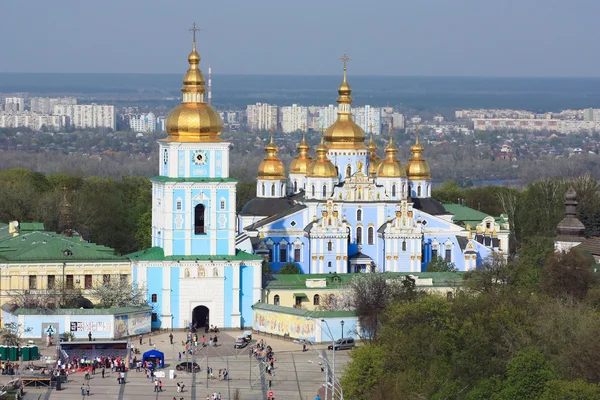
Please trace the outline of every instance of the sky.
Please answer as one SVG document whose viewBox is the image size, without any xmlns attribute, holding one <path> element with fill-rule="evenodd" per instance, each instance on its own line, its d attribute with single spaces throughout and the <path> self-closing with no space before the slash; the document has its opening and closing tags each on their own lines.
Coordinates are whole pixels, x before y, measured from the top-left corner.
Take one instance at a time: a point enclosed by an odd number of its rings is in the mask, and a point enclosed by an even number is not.
<svg viewBox="0 0 600 400">
<path fill-rule="evenodd" d="M 204 72 L 210 63 L 215 74 L 337 75 L 342 67 L 339 59 L 346 51 L 352 59 L 348 65 L 348 75 L 399 76 L 600 77 L 600 53 L 596 30 L 600 8 L 599 0 L 304 0 L 52 0 L 0 0 L 0 72 L 119 73 L 182 73 L 187 67 L 187 56 L 191 47 L 191 33 L 186 30 L 195 22 L 203 30 L 198 33 L 198 47 Z"/>
</svg>

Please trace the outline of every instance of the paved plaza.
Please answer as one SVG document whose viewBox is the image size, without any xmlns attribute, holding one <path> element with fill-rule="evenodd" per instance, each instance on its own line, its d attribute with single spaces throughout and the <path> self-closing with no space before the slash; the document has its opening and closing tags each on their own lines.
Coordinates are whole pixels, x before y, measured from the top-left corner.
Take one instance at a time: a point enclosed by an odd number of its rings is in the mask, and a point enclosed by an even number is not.
<svg viewBox="0 0 600 400">
<path fill-rule="evenodd" d="M 234 338 L 239 332 L 219 332 L 219 346 L 201 349 L 195 357 L 189 355 L 186 360 L 184 348 L 181 343 L 186 337 L 186 332 L 173 332 L 175 345 L 170 345 L 168 333 L 153 334 L 152 338 L 157 350 L 165 352 L 165 378 L 161 378 L 163 385 L 163 392 L 155 393 L 153 383 L 145 377 L 145 372 L 128 371 L 125 385 L 118 385 L 117 374 L 107 371 L 105 379 L 101 378 L 100 369 L 90 379 L 90 399 L 118 399 L 131 400 L 144 399 L 181 400 L 205 400 L 210 393 L 220 393 L 223 399 L 233 399 L 235 391 L 239 389 L 241 400 L 265 400 L 269 391 L 275 392 L 275 399 L 298 400 L 313 400 L 319 389 L 323 386 L 325 375 L 320 369 L 325 366 L 324 358 L 332 365 L 332 352 L 326 350 L 326 345 L 309 346 L 304 353 L 300 344 L 254 334 L 252 344 L 258 339 L 264 339 L 275 351 L 275 364 L 274 377 L 260 372 L 260 362 L 249 356 L 249 348 L 233 349 Z M 69 375 L 69 380 L 61 391 L 44 388 L 26 388 L 25 400 L 62 400 L 81 399 L 81 387 L 84 382 L 84 374 L 78 373 Z M 196 373 L 178 372 L 173 380 L 169 379 L 169 370 L 179 363 L 178 352 L 182 352 L 182 361 L 194 361 L 201 367 L 201 371 Z M 349 351 L 336 351 L 335 358 L 336 375 L 340 375 L 349 359 Z M 229 371 L 229 381 L 218 380 L 218 371 L 225 368 Z M 182 382 L 186 385 L 183 393 L 176 393 L 176 382 Z M 148 337 L 144 336 L 141 352 L 149 350 Z M 207 379 L 206 366 L 212 368 L 214 379 Z M 49 354 L 52 350 L 40 347 L 42 354 Z M 1 382 L 7 382 L 10 377 L 2 376 Z M 271 389 L 267 386 L 271 379 Z M 138 345 L 137 337 L 134 344 Z"/>
</svg>

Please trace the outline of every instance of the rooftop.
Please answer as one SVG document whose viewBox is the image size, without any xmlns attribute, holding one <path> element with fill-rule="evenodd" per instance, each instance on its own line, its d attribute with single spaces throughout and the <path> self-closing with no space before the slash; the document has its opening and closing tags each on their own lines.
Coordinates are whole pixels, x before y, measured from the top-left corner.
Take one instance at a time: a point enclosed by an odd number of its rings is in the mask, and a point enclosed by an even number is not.
<svg viewBox="0 0 600 400">
<path fill-rule="evenodd" d="M 306 289 L 306 281 L 312 279 L 326 279 L 327 288 L 339 288 L 347 286 L 354 277 L 359 276 L 359 274 L 273 274 L 271 280 L 267 282 L 265 289 L 275 290 L 280 289 Z M 454 285 L 463 281 L 464 272 L 385 272 L 384 274 L 391 279 L 407 276 L 413 276 L 419 279 L 432 279 L 432 287 L 442 287 Z"/>
<path fill-rule="evenodd" d="M 236 255 L 199 255 L 179 256 L 181 255 L 164 256 L 164 250 L 160 247 L 154 247 L 147 249 L 132 253 L 126 256 L 128 258 L 133 261 L 211 261 L 218 261 L 222 260 L 227 261 L 255 261 L 262 260 L 262 257 L 256 256 L 241 250 L 236 250 Z"/>
</svg>

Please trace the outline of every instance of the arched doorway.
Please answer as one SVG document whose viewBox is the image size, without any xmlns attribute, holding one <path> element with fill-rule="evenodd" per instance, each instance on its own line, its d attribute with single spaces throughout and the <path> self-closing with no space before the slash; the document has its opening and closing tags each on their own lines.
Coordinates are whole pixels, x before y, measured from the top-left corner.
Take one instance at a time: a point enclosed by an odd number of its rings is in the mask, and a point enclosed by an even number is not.
<svg viewBox="0 0 600 400">
<path fill-rule="evenodd" d="M 209 326 L 209 309 L 205 306 L 198 306 L 193 309 L 192 316 L 192 326 L 197 329 L 202 329 Z"/>
</svg>

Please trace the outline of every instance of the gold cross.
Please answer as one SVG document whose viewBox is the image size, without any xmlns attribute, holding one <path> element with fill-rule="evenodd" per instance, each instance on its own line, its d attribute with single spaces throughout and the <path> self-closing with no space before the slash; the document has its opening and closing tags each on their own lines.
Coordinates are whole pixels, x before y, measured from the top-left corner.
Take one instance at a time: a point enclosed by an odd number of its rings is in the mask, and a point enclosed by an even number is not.
<svg viewBox="0 0 600 400">
<path fill-rule="evenodd" d="M 193 32 L 193 40 L 195 43 L 196 39 L 196 32 L 202 30 L 198 28 L 197 29 L 194 21 L 192 28 L 191 28 L 187 30 Z"/>
<path fill-rule="evenodd" d="M 351 58 L 346 55 L 348 54 L 344 53 L 344 56 L 339 59 L 343 61 L 344 69 L 345 71 L 347 67 L 347 62 L 351 60 Z"/>
</svg>

